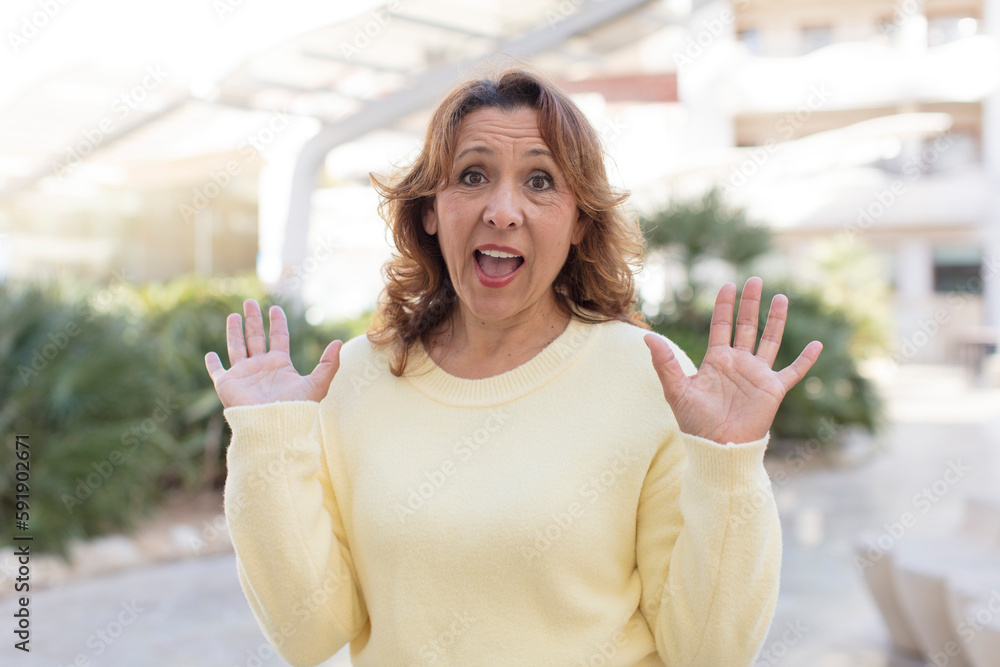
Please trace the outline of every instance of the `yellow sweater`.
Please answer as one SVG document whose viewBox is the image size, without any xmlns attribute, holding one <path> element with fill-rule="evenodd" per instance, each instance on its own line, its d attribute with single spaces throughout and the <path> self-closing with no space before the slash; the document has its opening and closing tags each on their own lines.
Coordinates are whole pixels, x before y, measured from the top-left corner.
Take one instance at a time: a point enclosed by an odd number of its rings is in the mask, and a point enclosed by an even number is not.
<svg viewBox="0 0 1000 667">
<path fill-rule="evenodd" d="M 555 341 L 523 366 L 491 378 L 470 381 L 446 374 L 417 345 L 406 375 L 397 379 L 387 369 L 387 358 L 360 336 L 342 347 L 340 368 L 323 402 L 290 402 L 226 409 L 234 437 L 229 449 L 225 504 L 241 585 L 264 633 L 284 659 L 295 666 L 318 664 L 350 642 L 352 661 L 357 667 L 419 665 L 742 667 L 751 665 L 768 631 L 777 598 L 781 555 L 780 525 L 763 459 L 767 440 L 725 446 L 679 432 L 642 339 L 647 331 L 622 322 L 587 324 L 575 318 Z M 689 375 L 695 367 L 674 347 Z"/>
</svg>

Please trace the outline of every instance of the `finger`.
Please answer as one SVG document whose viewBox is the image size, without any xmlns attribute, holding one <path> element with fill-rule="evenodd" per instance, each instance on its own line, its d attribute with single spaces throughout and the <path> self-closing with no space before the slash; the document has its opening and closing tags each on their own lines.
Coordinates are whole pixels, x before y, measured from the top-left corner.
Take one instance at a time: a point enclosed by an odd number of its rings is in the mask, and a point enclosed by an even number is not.
<svg viewBox="0 0 1000 667">
<path fill-rule="evenodd" d="M 339 352 L 343 345 L 342 341 L 336 340 L 329 344 L 322 354 L 319 362 L 314 370 L 308 376 L 315 386 L 320 387 L 327 392 L 330 384 L 339 368 L 340 363 Z"/>
<path fill-rule="evenodd" d="M 735 304 L 736 284 L 727 282 L 720 290 L 715 303 L 709 335 L 709 347 L 718 346 L 729 347 L 731 342 L 733 309 Z"/>
<path fill-rule="evenodd" d="M 247 357 L 247 351 L 244 339 L 242 321 L 241 316 L 237 313 L 231 313 L 227 319 L 227 346 L 230 364 L 230 368 Z"/>
<path fill-rule="evenodd" d="M 755 355 L 765 361 L 770 368 L 775 360 L 780 346 L 787 317 L 788 299 L 780 293 L 772 299 L 764 330 Z"/>
<path fill-rule="evenodd" d="M 733 349 L 745 350 L 752 353 L 757 339 L 758 316 L 762 290 L 762 280 L 757 277 L 752 277 L 746 282 L 741 296 L 739 310 L 737 317 Z"/>
<path fill-rule="evenodd" d="M 684 391 L 689 381 L 668 343 L 656 334 L 646 334 L 643 339 L 650 350 L 653 364 L 662 385 L 667 402 L 672 404 Z"/>
<path fill-rule="evenodd" d="M 215 383 L 218 377 L 225 372 L 221 360 L 216 352 L 209 352 L 205 357 L 205 364 L 211 379 Z"/>
<path fill-rule="evenodd" d="M 278 306 L 272 306 L 269 310 L 270 332 L 270 342 L 269 346 L 272 351 L 277 350 L 287 354 L 290 350 L 289 341 L 289 335 L 286 317 L 282 309 Z"/>
<path fill-rule="evenodd" d="M 817 360 L 823 348 L 822 342 L 817 341 L 811 341 L 804 349 L 792 364 L 777 373 L 779 380 L 783 383 L 786 392 L 789 390 L 803 378 Z"/>
<path fill-rule="evenodd" d="M 258 354 L 266 353 L 263 319 L 259 304 L 254 299 L 248 299 L 244 303 L 246 334 L 246 347 L 249 357 Z"/>
</svg>

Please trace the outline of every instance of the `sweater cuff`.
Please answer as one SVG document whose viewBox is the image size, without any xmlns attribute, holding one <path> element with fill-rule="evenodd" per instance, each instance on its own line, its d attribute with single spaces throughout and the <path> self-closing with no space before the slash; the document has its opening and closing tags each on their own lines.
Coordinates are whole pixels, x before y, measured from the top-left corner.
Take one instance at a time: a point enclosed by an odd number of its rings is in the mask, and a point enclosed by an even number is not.
<svg viewBox="0 0 1000 667">
<path fill-rule="evenodd" d="M 238 439 L 235 446 L 240 455 L 273 452 L 276 443 L 293 443 L 299 441 L 292 436 L 308 433 L 315 424 L 319 409 L 319 403 L 312 401 L 289 401 L 260 405 L 230 407 L 224 410 L 224 415 L 232 430 L 234 441 Z M 233 451 L 234 447 L 230 446 L 229 452 Z"/>
<path fill-rule="evenodd" d="M 770 436 L 769 431 L 764 437 L 758 440 L 745 443 L 731 443 L 723 445 L 701 437 L 688 434 L 681 434 L 688 461 L 688 473 L 709 486 L 728 491 L 755 488 L 761 484 L 770 484 L 763 462 L 764 455 Z"/>
</svg>

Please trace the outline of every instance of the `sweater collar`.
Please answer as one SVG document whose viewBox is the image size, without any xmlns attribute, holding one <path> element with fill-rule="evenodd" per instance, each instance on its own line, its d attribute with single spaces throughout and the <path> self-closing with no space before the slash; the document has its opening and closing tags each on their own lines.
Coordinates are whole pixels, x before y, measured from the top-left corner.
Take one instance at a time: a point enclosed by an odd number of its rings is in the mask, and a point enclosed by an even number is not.
<svg viewBox="0 0 1000 667">
<path fill-rule="evenodd" d="M 419 339 L 413 346 L 404 376 L 419 392 L 441 403 L 461 407 L 485 407 L 507 403 L 530 393 L 546 384 L 572 365 L 582 352 L 596 337 L 599 327 L 583 321 L 573 315 L 562 333 L 532 358 L 523 364 L 511 370 L 492 377 L 480 379 L 466 379 L 449 374 L 433 361 Z"/>
</svg>

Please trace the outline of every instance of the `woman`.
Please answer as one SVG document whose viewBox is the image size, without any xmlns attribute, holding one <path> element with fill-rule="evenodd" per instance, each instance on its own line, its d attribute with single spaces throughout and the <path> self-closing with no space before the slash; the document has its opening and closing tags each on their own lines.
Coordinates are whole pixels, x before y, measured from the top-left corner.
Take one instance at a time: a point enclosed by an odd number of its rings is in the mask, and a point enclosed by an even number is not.
<svg viewBox="0 0 1000 667">
<path fill-rule="evenodd" d="M 789 368 L 773 372 L 788 302 L 776 296 L 755 354 L 761 280 L 752 277 L 744 288 L 731 346 L 736 287 L 727 283 L 718 294 L 706 358 L 697 372 L 683 352 L 648 329 L 635 309 L 631 264 L 642 238 L 620 211 L 621 200 L 608 185 L 597 135 L 570 99 L 536 76 L 516 70 L 457 87 L 436 109 L 420 157 L 393 187 L 378 183 L 398 254 L 387 267 L 387 285 L 370 335 L 329 345 L 312 374 L 301 378 L 289 363 L 287 323 L 279 307 L 270 308 L 270 350 L 266 350 L 262 315 L 256 302 L 245 302 L 246 338 L 237 313 L 226 321 L 231 370 L 225 371 L 215 352 L 205 358 L 233 432 L 224 500 L 243 590 L 267 638 L 292 665 L 316 665 L 350 642 L 354 665 L 686 665 L 730 667 L 752 664 L 774 614 L 781 555 L 780 525 L 762 460 L 771 423 L 784 393 L 805 375 L 822 348 L 812 342 Z"/>
</svg>

